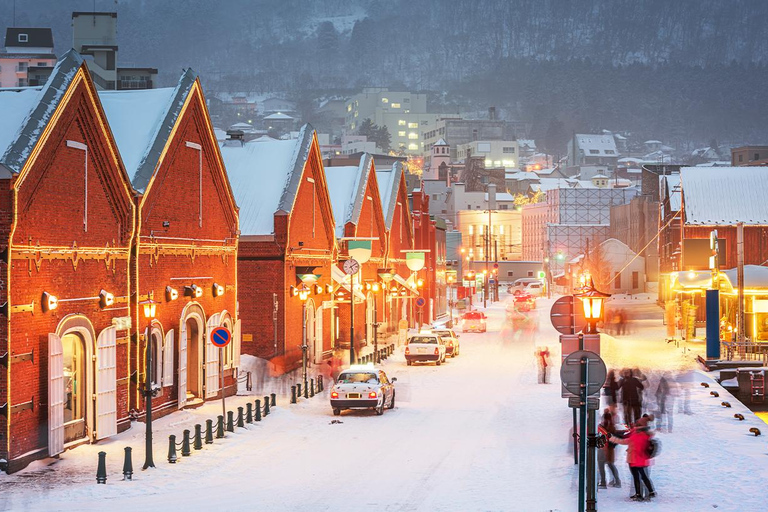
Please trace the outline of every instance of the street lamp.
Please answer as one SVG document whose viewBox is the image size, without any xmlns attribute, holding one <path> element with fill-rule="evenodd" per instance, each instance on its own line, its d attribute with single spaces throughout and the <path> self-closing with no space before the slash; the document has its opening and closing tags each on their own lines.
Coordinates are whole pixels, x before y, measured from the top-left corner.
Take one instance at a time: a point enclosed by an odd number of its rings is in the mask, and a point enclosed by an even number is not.
<svg viewBox="0 0 768 512">
<path fill-rule="evenodd" d="M 591 276 L 585 290 L 581 293 L 576 295 L 582 302 L 585 319 L 587 320 L 587 327 L 584 334 L 598 334 L 596 327 L 596 323 L 603 317 L 603 307 L 604 301 L 612 295 L 598 291 L 594 286 Z"/>
<path fill-rule="evenodd" d="M 322 274 L 314 274 L 315 267 L 296 267 L 296 273 L 297 279 L 302 283 L 296 287 L 292 287 L 292 291 L 293 295 L 298 297 L 302 304 L 302 345 L 301 343 L 302 355 L 303 386 L 305 398 L 308 398 L 307 383 L 308 350 L 307 323 L 307 302 L 311 290 L 315 289 L 316 291 L 322 292 L 322 287 L 315 288 L 316 283 L 320 278 Z"/>
<path fill-rule="evenodd" d="M 145 461 L 142 469 L 145 470 L 150 467 L 156 467 L 153 460 L 152 443 L 152 401 L 151 372 L 152 365 L 151 336 L 151 322 L 156 316 L 156 311 L 157 303 L 152 298 L 151 293 L 148 299 L 138 303 L 142 306 L 144 317 L 148 323 L 145 339 L 146 345 L 146 349 L 145 360 L 146 364 L 145 371 L 145 404 L 146 408 Z"/>
</svg>

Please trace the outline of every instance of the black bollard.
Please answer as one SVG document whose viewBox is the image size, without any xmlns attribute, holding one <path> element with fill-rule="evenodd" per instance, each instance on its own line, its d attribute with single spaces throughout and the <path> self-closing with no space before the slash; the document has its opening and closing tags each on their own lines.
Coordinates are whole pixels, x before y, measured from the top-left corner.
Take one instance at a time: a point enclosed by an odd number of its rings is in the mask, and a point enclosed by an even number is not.
<svg viewBox="0 0 768 512">
<path fill-rule="evenodd" d="M 270 398 L 269 396 L 265 396 L 264 399 L 264 416 L 265 416 L 269 415 L 270 409 Z"/>
<path fill-rule="evenodd" d="M 102 451 L 98 453 L 98 460 L 97 473 L 96 478 L 97 484 L 106 484 L 107 479 L 106 464 L 106 452 Z"/>
<path fill-rule="evenodd" d="M 253 406 L 249 401 L 246 405 L 246 423 L 250 423 L 249 424 L 253 422 Z"/>
<path fill-rule="evenodd" d="M 271 393 L 270 395 L 271 403 L 271 407 L 275 407 L 276 405 L 276 395 L 275 393 Z"/>
<path fill-rule="evenodd" d="M 315 388 L 314 379 L 310 379 L 310 397 L 314 397 L 315 393 Z"/>
<path fill-rule="evenodd" d="M 233 420 L 234 412 L 232 411 L 227 411 L 227 423 L 226 430 L 229 432 L 234 432 L 234 418 Z"/>
<path fill-rule="evenodd" d="M 222 415 L 218 415 L 217 418 L 216 438 L 224 438 L 225 434 L 224 433 L 224 416 Z"/>
<path fill-rule="evenodd" d="M 301 383 L 298 383 L 296 386 L 297 392 L 297 396 L 300 397 L 302 396 L 302 387 Z"/>
<path fill-rule="evenodd" d="M 291 387 L 291 399 L 290 403 L 293 404 L 297 403 L 296 387 L 297 386 L 293 385 Z"/>
<path fill-rule="evenodd" d="M 259 399 L 255 399 L 255 421 L 257 422 L 261 421 L 262 417 L 261 402 Z"/>
<path fill-rule="evenodd" d="M 238 406 L 238 413 L 237 426 L 241 428 L 244 428 L 244 408 L 240 406 L 239 408 Z"/>
<path fill-rule="evenodd" d="M 205 443 L 206 444 L 211 444 L 214 442 L 213 439 L 213 421 L 209 418 L 206 422 Z"/>
<path fill-rule="evenodd" d="M 309 397 L 309 385 L 305 382 L 304 386 L 303 387 L 303 395 L 305 399 L 308 399 Z"/>
<path fill-rule="evenodd" d="M 202 445 L 202 428 L 201 424 L 196 424 L 195 427 L 195 434 L 193 442 L 193 448 L 196 450 L 201 450 L 203 446 Z"/>
<path fill-rule="evenodd" d="M 124 476 L 123 480 L 132 480 L 133 469 L 132 466 L 132 447 L 125 447 L 124 450 L 125 452 L 123 470 L 123 476 Z"/>
<path fill-rule="evenodd" d="M 190 439 L 190 430 L 186 428 L 183 432 L 183 438 L 181 451 L 181 455 L 184 457 L 191 456 Z"/>
<path fill-rule="evenodd" d="M 176 445 L 176 435 L 169 435 L 169 439 L 168 462 L 172 464 L 177 462 Z"/>
</svg>

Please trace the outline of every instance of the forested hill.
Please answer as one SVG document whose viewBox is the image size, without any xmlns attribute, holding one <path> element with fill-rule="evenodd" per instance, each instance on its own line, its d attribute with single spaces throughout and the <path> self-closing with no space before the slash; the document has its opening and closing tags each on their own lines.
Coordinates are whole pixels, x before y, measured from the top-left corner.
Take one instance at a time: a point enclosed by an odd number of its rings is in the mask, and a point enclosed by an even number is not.
<svg viewBox="0 0 768 512">
<path fill-rule="evenodd" d="M 676 118 L 694 115 L 696 107 L 721 105 L 730 114 L 739 113 L 746 102 L 753 114 L 765 120 L 764 100 L 755 95 L 765 81 L 768 56 L 768 0 L 177 0 L 122 0 L 117 4 L 120 54 L 122 65 L 152 65 L 161 69 L 161 82 L 169 84 L 183 67 L 191 66 L 201 73 L 210 88 L 241 90 L 348 90 L 367 85 L 389 85 L 429 91 L 468 92 L 456 101 L 481 103 L 496 100 L 516 116 L 533 117 L 539 108 L 561 110 L 599 104 L 605 112 L 599 124 L 611 126 L 613 108 L 628 108 L 637 97 L 629 80 L 650 81 L 654 101 L 642 110 Z M 17 0 L 17 26 L 52 26 L 59 54 L 71 46 L 71 10 L 92 11 L 93 0 Z M 542 88 L 565 79 L 579 81 L 555 87 L 567 89 L 572 99 L 551 98 Z M 0 0 L 0 30 L 10 23 L 12 0 Z M 96 10 L 115 10 L 114 0 L 96 0 Z M 722 73 L 734 72 L 748 82 L 722 81 Z M 635 122 L 624 110 L 623 117 L 630 126 L 645 122 L 642 111 Z M 578 114 L 595 122 L 588 110 Z M 710 132 L 716 126 L 697 127 Z"/>
</svg>

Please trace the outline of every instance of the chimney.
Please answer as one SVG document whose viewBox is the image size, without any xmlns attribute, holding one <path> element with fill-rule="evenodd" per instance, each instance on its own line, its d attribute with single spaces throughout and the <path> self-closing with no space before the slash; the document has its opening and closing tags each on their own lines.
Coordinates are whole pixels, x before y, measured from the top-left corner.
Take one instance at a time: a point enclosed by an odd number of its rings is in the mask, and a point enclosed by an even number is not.
<svg viewBox="0 0 768 512">
<path fill-rule="evenodd" d="M 244 132 L 241 130 L 227 130 L 227 138 L 224 143 L 224 145 L 229 147 L 236 146 L 242 146 L 244 143 Z"/>
<path fill-rule="evenodd" d="M 496 108 L 495 106 L 491 106 L 490 108 L 489 106 L 488 112 L 489 120 L 493 120 L 492 121 L 497 119 Z"/>
<path fill-rule="evenodd" d="M 496 191 L 496 184 L 490 183 L 487 188 L 488 192 L 488 210 L 497 210 Z"/>
</svg>

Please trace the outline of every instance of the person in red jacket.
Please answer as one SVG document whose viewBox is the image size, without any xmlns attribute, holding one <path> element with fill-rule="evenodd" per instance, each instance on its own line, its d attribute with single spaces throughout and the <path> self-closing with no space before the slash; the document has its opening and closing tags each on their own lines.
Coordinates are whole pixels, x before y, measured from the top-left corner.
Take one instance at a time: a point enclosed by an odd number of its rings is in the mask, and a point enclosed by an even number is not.
<svg viewBox="0 0 768 512">
<path fill-rule="evenodd" d="M 634 428 L 630 430 L 629 435 L 623 439 L 613 436 L 609 437 L 611 441 L 628 446 L 627 455 L 627 459 L 634 482 L 635 492 L 631 499 L 639 501 L 644 500 L 641 482 L 644 484 L 648 491 L 648 498 L 652 498 L 656 496 L 652 483 L 648 475 L 647 470 L 651 463 L 651 460 L 648 454 L 648 448 L 652 434 L 648 427 L 648 418 L 642 417 L 636 423 Z"/>
</svg>

